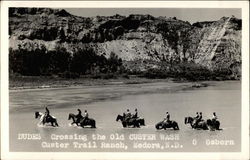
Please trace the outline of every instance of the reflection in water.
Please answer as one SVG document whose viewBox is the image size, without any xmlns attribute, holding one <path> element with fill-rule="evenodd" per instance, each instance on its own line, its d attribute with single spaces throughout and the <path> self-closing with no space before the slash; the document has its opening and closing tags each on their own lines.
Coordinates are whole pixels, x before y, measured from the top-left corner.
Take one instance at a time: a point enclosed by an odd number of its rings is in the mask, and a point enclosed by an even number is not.
<svg viewBox="0 0 250 160">
<path fill-rule="evenodd" d="M 140 85 L 131 87 L 117 86 L 102 87 L 84 88 L 81 87 L 58 89 L 35 90 L 31 92 L 25 91 L 14 91 L 10 93 L 10 151 L 74 151 L 79 152 L 86 151 L 149 151 L 172 151 L 240 151 L 240 127 L 241 121 L 240 82 L 216 82 L 213 86 L 191 90 L 181 90 L 172 92 L 166 91 L 155 92 L 153 93 L 146 92 L 145 86 Z M 128 146 L 127 150 L 122 148 L 118 149 L 100 148 L 95 149 L 91 148 L 81 148 L 77 149 L 72 145 L 68 148 L 61 149 L 53 148 L 41 148 L 41 142 L 53 143 L 58 142 L 63 143 L 74 142 L 65 140 L 52 140 L 50 136 L 54 134 L 57 135 L 86 135 L 90 141 L 93 135 L 105 136 L 105 140 L 95 140 L 96 145 L 100 146 L 106 143 L 116 143 L 121 142 Z M 189 116 L 195 116 L 195 112 L 203 112 L 204 119 L 211 118 L 213 112 L 217 112 L 221 125 L 222 131 L 213 131 L 193 130 L 189 125 L 184 125 L 184 117 Z M 131 134 L 154 134 L 157 138 L 156 143 L 161 143 L 165 145 L 177 142 L 184 147 L 177 149 L 170 148 L 164 149 L 133 149 L 133 145 L 145 142 L 138 140 L 129 140 Z M 133 112 L 136 107 L 141 117 L 145 118 L 146 127 L 138 128 L 123 128 L 121 123 L 115 121 L 117 115 L 123 113 L 128 108 Z M 97 129 L 86 128 L 82 128 L 70 125 L 71 121 L 68 120 L 68 113 L 77 113 L 77 108 L 89 110 L 90 118 L 95 118 L 97 125 Z M 52 115 L 56 116 L 60 127 L 56 128 L 50 127 L 37 127 L 38 120 L 34 118 L 34 111 L 45 111 L 40 106 L 46 102 L 49 106 Z M 167 110 L 171 115 L 171 119 L 178 122 L 180 129 L 179 131 L 169 130 L 164 130 L 156 131 L 155 124 L 162 120 L 165 116 Z M 234 140 L 234 146 L 214 146 L 206 145 L 206 140 Z M 41 134 L 41 140 L 18 140 L 17 138 L 19 133 Z M 163 134 L 170 137 L 176 135 L 179 137 L 179 141 L 162 141 L 159 137 Z M 159 89 L 169 87 L 167 83 L 157 83 L 146 89 L 156 88 Z M 127 93 L 134 93 L 137 88 L 143 89 L 143 93 L 127 95 Z M 77 140 L 78 143 L 88 143 L 85 141 Z M 92 103 L 92 99 L 99 99 L 98 101 Z M 106 94 L 103 100 L 101 94 Z M 117 137 L 114 141 L 112 136 Z M 122 140 L 123 135 L 126 140 Z M 106 98 L 108 97 L 116 97 L 114 98 Z"/>
</svg>

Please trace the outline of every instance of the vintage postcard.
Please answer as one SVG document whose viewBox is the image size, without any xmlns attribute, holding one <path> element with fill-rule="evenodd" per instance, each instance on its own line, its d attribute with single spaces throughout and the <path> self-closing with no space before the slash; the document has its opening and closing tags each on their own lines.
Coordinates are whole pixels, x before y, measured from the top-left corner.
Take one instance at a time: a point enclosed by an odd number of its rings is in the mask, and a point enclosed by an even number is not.
<svg viewBox="0 0 250 160">
<path fill-rule="evenodd" d="M 1 159 L 211 159 L 249 159 L 249 1 L 212 1 L 208 2 L 198 1 L 155 2 L 151 1 L 118 2 L 114 1 L 91 1 L 87 2 L 77 1 L 2 1 L 1 6 Z"/>
</svg>

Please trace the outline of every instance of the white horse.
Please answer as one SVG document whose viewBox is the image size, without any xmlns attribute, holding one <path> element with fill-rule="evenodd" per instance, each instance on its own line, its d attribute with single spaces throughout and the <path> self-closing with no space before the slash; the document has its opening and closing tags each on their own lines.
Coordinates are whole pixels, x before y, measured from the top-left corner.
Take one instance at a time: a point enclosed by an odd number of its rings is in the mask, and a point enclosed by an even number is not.
<svg viewBox="0 0 250 160">
<path fill-rule="evenodd" d="M 52 116 L 48 116 L 46 119 L 45 116 L 44 118 L 45 114 L 40 112 L 35 112 L 35 116 L 36 120 L 38 117 L 40 120 L 39 124 L 41 125 L 42 123 L 44 125 L 46 123 L 51 123 L 51 127 L 52 126 L 54 127 L 59 126 L 57 122 L 57 121 L 56 117 Z M 45 118 L 45 120 L 43 119 Z"/>
</svg>

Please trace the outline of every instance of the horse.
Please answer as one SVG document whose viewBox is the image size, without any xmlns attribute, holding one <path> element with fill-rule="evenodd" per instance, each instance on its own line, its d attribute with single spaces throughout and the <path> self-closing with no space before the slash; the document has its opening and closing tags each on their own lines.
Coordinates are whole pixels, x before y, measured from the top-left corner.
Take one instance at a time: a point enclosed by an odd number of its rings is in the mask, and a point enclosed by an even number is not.
<svg viewBox="0 0 250 160">
<path fill-rule="evenodd" d="M 40 123 L 39 124 L 43 123 L 43 125 L 46 123 L 51 123 L 51 126 L 55 127 L 58 126 L 56 127 L 60 126 L 58 125 L 56 117 L 52 116 L 48 116 L 47 119 L 46 117 L 44 122 L 44 118 L 45 114 L 40 112 L 35 112 L 35 116 L 36 120 L 38 117 L 40 119 Z"/>
<path fill-rule="evenodd" d="M 170 122 L 160 121 L 162 122 L 158 122 L 155 126 L 157 130 L 163 129 L 166 130 L 166 128 L 173 128 L 175 130 L 179 130 L 179 127 L 177 122 L 175 121 L 168 121 Z"/>
<path fill-rule="evenodd" d="M 78 127 L 79 125 L 84 128 L 86 126 L 91 126 L 91 128 L 96 128 L 96 122 L 95 120 L 91 118 L 86 118 L 88 119 L 84 120 L 84 117 L 79 117 L 81 118 L 77 119 L 76 115 L 72 113 L 70 113 L 68 119 L 68 120 L 72 119 L 74 121 L 70 124 L 74 124 L 75 123 Z"/>
<path fill-rule="evenodd" d="M 221 130 L 220 127 L 220 122 L 218 120 L 214 120 L 208 119 L 207 121 L 207 125 L 208 125 L 210 130 Z"/>
<path fill-rule="evenodd" d="M 144 118 L 138 117 L 137 119 L 140 126 L 146 126 L 145 123 L 145 122 Z"/>
<path fill-rule="evenodd" d="M 84 126 L 88 126 L 88 125 L 92 127 L 90 128 L 96 128 L 96 121 L 94 119 L 90 118 L 88 118 L 84 120 L 84 119 L 83 117 L 80 121 L 80 126 L 84 128 Z"/>
<path fill-rule="evenodd" d="M 127 127 L 131 126 L 136 127 L 138 127 L 139 129 L 140 125 L 145 125 L 145 123 L 144 119 L 140 118 L 131 118 L 127 121 L 125 120 L 125 116 L 118 115 L 116 119 L 116 121 L 120 121 L 119 120 L 121 121 L 124 128 Z"/>
<path fill-rule="evenodd" d="M 71 125 L 76 124 L 78 126 L 79 126 L 80 120 L 81 119 L 84 117 L 82 115 L 79 120 L 76 115 L 72 113 L 69 113 L 68 120 L 71 120 L 72 118 L 73 122 L 72 121 Z"/>
<path fill-rule="evenodd" d="M 194 121 L 197 120 L 195 118 L 191 117 L 185 117 L 184 123 L 186 124 L 190 123 L 191 127 L 194 129 L 199 129 L 208 130 L 209 129 L 208 126 L 207 122 L 203 120 L 202 120 L 196 124 Z"/>
<path fill-rule="evenodd" d="M 138 122 L 140 126 L 145 126 L 145 122 L 144 118 L 139 117 L 135 117 L 133 114 L 132 119 L 136 119 Z M 125 116 L 126 115 L 122 116 L 125 117 Z"/>
</svg>

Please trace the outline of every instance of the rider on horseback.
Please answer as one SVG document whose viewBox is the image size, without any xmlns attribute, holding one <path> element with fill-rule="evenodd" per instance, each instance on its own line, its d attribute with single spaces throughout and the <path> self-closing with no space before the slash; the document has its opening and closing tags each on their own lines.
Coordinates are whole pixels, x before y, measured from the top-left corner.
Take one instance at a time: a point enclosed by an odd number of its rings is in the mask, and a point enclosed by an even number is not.
<svg viewBox="0 0 250 160">
<path fill-rule="evenodd" d="M 200 112 L 200 115 L 198 119 L 200 122 L 202 119 L 202 112 Z"/>
<path fill-rule="evenodd" d="M 197 122 L 200 116 L 198 112 L 196 112 L 196 115 L 193 119 L 192 125 L 193 123 L 193 125 L 197 125 L 198 123 Z"/>
<path fill-rule="evenodd" d="M 124 116 L 125 120 L 125 121 L 129 121 L 130 120 L 132 115 L 131 114 L 128 108 L 127 111 L 124 115 L 125 117 Z"/>
<path fill-rule="evenodd" d="M 196 117 L 193 118 L 197 120 L 199 117 L 199 113 L 197 111 L 196 113 Z"/>
<path fill-rule="evenodd" d="M 164 118 L 164 122 L 168 124 L 171 122 L 170 119 L 170 115 L 167 111 L 166 114 L 166 118 Z"/>
<path fill-rule="evenodd" d="M 85 110 L 84 115 L 83 122 L 82 120 L 83 124 L 86 120 L 88 120 L 89 115 L 87 111 L 88 110 Z"/>
<path fill-rule="evenodd" d="M 136 108 L 135 110 L 135 114 L 131 117 L 137 119 L 138 117 L 138 113 Z"/>
<path fill-rule="evenodd" d="M 212 123 L 214 124 L 218 118 L 219 117 L 217 117 L 215 112 L 213 112 Z"/>
<path fill-rule="evenodd" d="M 202 121 L 202 113 L 201 111 L 199 116 L 198 112 L 196 112 L 196 116 L 194 122 L 193 121 L 193 126 L 197 126 L 200 121 Z"/>
<path fill-rule="evenodd" d="M 45 124 L 46 120 L 47 122 L 50 117 L 51 117 L 49 113 L 50 113 L 47 107 L 44 109 L 46 109 L 44 117 L 42 122 L 44 123 L 42 124 Z"/>
<path fill-rule="evenodd" d="M 80 109 L 77 109 L 78 113 L 76 116 L 76 124 L 80 123 L 80 120 L 83 118 L 82 113 Z"/>
</svg>

